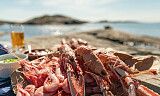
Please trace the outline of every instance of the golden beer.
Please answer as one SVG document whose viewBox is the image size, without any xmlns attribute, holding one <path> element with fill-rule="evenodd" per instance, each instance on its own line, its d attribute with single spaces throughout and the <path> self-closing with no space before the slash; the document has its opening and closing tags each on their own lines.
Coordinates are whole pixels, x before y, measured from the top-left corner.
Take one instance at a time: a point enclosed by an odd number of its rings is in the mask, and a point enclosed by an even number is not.
<svg viewBox="0 0 160 96">
<path fill-rule="evenodd" d="M 23 25 L 13 24 L 11 24 L 10 27 L 11 36 L 12 42 L 12 46 L 15 47 L 20 47 L 25 45 L 24 38 L 24 29 Z"/>
<path fill-rule="evenodd" d="M 11 30 L 11 34 L 12 42 L 13 47 L 24 46 L 25 42 L 24 41 L 24 32 L 12 32 Z"/>
</svg>

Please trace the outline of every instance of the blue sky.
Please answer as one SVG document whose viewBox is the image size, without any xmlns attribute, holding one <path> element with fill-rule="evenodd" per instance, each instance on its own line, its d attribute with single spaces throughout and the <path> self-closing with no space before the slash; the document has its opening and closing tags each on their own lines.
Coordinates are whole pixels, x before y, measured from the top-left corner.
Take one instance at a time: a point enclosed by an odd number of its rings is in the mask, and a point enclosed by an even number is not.
<svg viewBox="0 0 160 96">
<path fill-rule="evenodd" d="M 132 20 L 144 22 L 160 22 L 160 0 L 1 0 L 0 5 L 0 20 L 6 20 L 23 22 L 37 16 L 41 16 L 47 14 L 49 15 L 60 14 L 73 17 L 78 19 L 91 21 L 106 20 L 114 21 L 119 20 Z"/>
</svg>

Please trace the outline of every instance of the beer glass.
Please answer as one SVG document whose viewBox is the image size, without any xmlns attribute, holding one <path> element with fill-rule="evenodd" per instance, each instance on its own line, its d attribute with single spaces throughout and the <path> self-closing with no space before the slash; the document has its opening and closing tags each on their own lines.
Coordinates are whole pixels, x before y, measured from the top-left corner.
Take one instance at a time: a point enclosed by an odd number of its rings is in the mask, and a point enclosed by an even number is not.
<svg viewBox="0 0 160 96">
<path fill-rule="evenodd" d="M 10 30 L 12 42 L 12 46 L 15 47 L 24 46 L 25 43 L 24 38 L 24 29 L 23 25 L 16 25 L 18 24 L 14 25 L 16 24 L 12 25 L 14 24 L 10 25 Z"/>
</svg>

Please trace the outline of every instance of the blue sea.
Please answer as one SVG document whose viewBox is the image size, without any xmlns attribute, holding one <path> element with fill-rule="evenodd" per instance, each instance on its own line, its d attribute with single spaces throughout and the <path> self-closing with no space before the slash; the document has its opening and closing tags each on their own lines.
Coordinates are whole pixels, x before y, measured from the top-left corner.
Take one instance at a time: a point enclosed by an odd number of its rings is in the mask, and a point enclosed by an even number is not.
<svg viewBox="0 0 160 96">
<path fill-rule="evenodd" d="M 95 30 L 102 29 L 104 29 L 104 26 L 110 26 L 114 29 L 116 30 L 120 30 L 120 31 L 134 34 L 138 35 L 147 36 L 158 38 L 160 38 L 160 23 L 85 23 L 87 24 L 73 25 L 24 25 L 24 32 L 25 38 L 29 38 L 39 36 L 56 35 L 79 32 Z M 9 33 L 3 36 L 0 36 L 0 41 L 10 41 L 11 39 L 11 35 L 10 37 L 9 31 L 10 25 L 8 24 L 3 24 L 5 25 L 0 25 L 0 31 L 7 33 Z"/>
</svg>

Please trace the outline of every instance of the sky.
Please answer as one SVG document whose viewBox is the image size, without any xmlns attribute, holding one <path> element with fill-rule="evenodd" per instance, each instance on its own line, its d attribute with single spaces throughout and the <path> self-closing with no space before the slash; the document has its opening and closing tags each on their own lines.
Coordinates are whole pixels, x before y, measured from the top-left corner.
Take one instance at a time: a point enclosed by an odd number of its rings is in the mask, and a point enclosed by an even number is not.
<svg viewBox="0 0 160 96">
<path fill-rule="evenodd" d="M 145 22 L 160 22 L 160 0 L 1 0 L 0 5 L 0 20 L 10 21 L 23 22 L 38 16 L 60 14 L 72 17 L 77 19 L 91 21 L 107 20 L 112 21 L 116 21 L 118 20 L 123 21 L 127 20 Z"/>
</svg>

